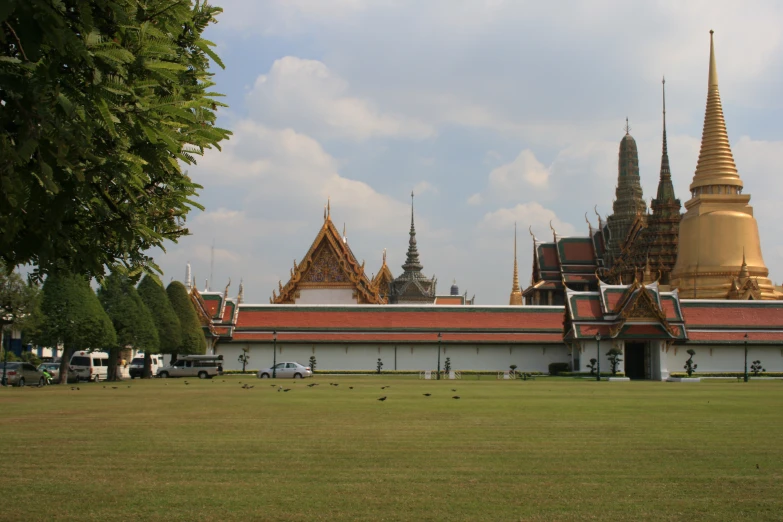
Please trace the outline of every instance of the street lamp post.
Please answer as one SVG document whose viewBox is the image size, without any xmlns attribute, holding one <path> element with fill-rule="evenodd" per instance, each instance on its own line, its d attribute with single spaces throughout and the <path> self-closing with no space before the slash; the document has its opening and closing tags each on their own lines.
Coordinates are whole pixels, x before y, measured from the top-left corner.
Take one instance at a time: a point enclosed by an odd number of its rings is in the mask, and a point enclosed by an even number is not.
<svg viewBox="0 0 783 522">
<path fill-rule="evenodd" d="M 276 343 L 277 335 L 276 331 L 273 331 L 273 358 L 272 377 L 276 379 Z"/>
<path fill-rule="evenodd" d="M 442 333 L 438 332 L 438 344 L 437 375 L 437 379 L 440 380 L 441 378 L 441 371 L 440 373 L 441 367 L 440 363 L 441 347 Z"/>
<path fill-rule="evenodd" d="M 598 333 L 595 335 L 595 339 L 597 343 L 597 358 L 596 360 L 597 364 L 597 371 L 596 380 L 600 382 L 600 347 L 601 335 L 602 334 Z"/>
<path fill-rule="evenodd" d="M 749 382 L 748 367 L 748 335 L 747 332 L 744 336 L 744 382 Z"/>
</svg>

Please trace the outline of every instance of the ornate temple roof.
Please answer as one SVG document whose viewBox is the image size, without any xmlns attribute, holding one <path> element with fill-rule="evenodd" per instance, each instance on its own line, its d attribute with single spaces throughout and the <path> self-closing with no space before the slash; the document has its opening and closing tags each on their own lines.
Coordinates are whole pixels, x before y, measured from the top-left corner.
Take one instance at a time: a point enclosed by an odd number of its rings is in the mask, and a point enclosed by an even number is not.
<svg viewBox="0 0 783 522">
<path fill-rule="evenodd" d="M 566 289 L 566 316 L 564 339 L 589 339 L 599 334 L 606 339 L 655 339 L 686 340 L 688 337 L 677 291 L 669 292 L 661 292 L 656 282 L 645 286 L 636 281 L 629 285 L 607 285 L 601 281 L 598 291 L 576 291 Z"/>
<path fill-rule="evenodd" d="M 364 263 L 359 264 L 345 239 L 339 232 L 331 220 L 329 203 L 324 215 L 324 223 L 303 259 L 298 265 L 294 259 L 293 267 L 290 271 L 290 280 L 285 284 L 279 283 L 279 295 L 274 291 L 269 303 L 280 304 L 295 304 L 299 288 L 351 288 L 355 292 L 357 303 L 382 304 L 387 301 L 379 295 L 378 290 L 367 277 L 364 270 Z"/>
<path fill-rule="evenodd" d="M 413 192 L 411 192 L 411 225 L 409 235 L 409 244 L 405 263 L 402 265 L 403 271 L 390 285 L 390 302 L 395 304 L 400 303 L 433 303 L 435 299 L 437 279 L 433 278 L 427 278 L 422 272 L 423 266 L 420 261 L 417 246 L 414 218 Z"/>
<path fill-rule="evenodd" d="M 388 301 L 388 299 L 390 292 L 390 284 L 394 279 L 393 275 L 386 262 L 386 251 L 384 248 L 382 260 L 382 265 L 376 275 L 374 275 L 371 282 L 373 286 L 382 298 Z"/>
</svg>

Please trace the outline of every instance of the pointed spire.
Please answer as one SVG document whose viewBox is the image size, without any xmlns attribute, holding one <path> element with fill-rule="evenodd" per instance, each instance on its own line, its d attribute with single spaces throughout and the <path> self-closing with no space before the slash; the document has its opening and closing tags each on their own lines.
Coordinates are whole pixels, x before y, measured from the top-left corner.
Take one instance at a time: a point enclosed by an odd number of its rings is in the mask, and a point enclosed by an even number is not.
<svg viewBox="0 0 783 522">
<path fill-rule="evenodd" d="M 518 274 L 517 249 L 517 226 L 515 221 L 514 248 L 514 255 L 513 278 L 512 291 L 520 291 L 519 281 Z"/>
<path fill-rule="evenodd" d="M 742 263 L 740 271 L 739 276 L 742 280 L 749 278 L 749 272 L 748 267 L 746 262 L 745 251 L 744 245 L 743 247 L 743 254 Z"/>
<path fill-rule="evenodd" d="M 693 181 L 690 186 L 691 192 L 700 187 L 711 186 L 732 186 L 741 188 L 743 184 L 738 173 L 730 146 L 718 88 L 718 79 L 713 38 L 714 31 L 710 30 L 710 58 L 708 84 L 708 92 L 700 153 Z"/>
<path fill-rule="evenodd" d="M 666 120 L 665 97 L 665 77 L 662 80 L 663 119 L 662 142 L 662 152 L 659 182 L 657 193 L 657 203 L 669 202 L 673 202 L 675 199 L 674 189 L 672 184 L 667 141 Z M 651 201 L 652 207 L 656 200 Z"/>
<path fill-rule="evenodd" d="M 626 136 L 627 135 L 629 135 L 630 130 L 629 121 L 628 117 L 626 117 L 626 124 L 624 128 Z"/>
<path fill-rule="evenodd" d="M 244 300 L 244 292 L 243 279 L 240 279 L 240 281 L 237 299 L 237 304 L 242 304 Z"/>
<path fill-rule="evenodd" d="M 386 260 L 387 250 L 385 247 L 383 250 L 382 260 L 383 260 L 382 266 L 385 265 L 386 265 Z"/>
<path fill-rule="evenodd" d="M 330 197 L 328 197 L 327 202 L 327 218 L 330 219 Z"/>
<path fill-rule="evenodd" d="M 401 267 L 406 271 L 421 271 L 423 267 L 419 260 L 419 256 L 417 246 L 414 218 L 414 193 L 412 190 L 411 195 L 411 225 L 409 235 L 409 246 L 405 264 Z"/>
</svg>

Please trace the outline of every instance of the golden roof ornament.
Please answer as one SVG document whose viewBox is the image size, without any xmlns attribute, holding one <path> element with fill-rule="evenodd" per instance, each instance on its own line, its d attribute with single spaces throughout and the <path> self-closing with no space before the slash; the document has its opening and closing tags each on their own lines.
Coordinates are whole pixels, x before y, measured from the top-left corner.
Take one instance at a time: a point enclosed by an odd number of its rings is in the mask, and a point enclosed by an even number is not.
<svg viewBox="0 0 783 522">
<path fill-rule="evenodd" d="M 717 71 L 713 37 L 714 31 L 710 30 L 710 54 L 708 84 L 708 93 L 700 152 L 694 177 L 690 187 L 691 191 L 706 186 L 735 186 L 741 188 L 743 184 L 738 173 L 730 146 L 719 92 Z"/>
</svg>

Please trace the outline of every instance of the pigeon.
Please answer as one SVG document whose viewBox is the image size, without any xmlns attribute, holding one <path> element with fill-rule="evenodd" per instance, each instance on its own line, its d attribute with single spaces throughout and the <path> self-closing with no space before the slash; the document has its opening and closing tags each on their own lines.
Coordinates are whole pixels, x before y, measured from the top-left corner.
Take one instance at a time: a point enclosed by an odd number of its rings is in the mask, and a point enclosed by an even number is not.
<svg viewBox="0 0 783 522">
<path fill-rule="evenodd" d="M 186 385 L 189 385 L 189 383 L 187 382 L 183 383 Z"/>
<path fill-rule="evenodd" d="M 130 384 L 129 386 L 128 384 L 127 388 L 131 388 Z"/>
<path fill-rule="evenodd" d="M 251 389 L 254 388 L 254 384 L 253 386 L 247 386 L 247 389 Z"/>
<path fill-rule="evenodd" d="M 382 389 L 382 390 L 387 388 L 391 386 L 385 386 L 380 388 Z"/>
<path fill-rule="evenodd" d="M 311 384 L 308 384 L 307 387 L 313 388 L 311 387 L 315 386 L 315 383 Z"/>
<path fill-rule="evenodd" d="M 292 390 L 291 389 L 283 389 L 283 392 L 287 392 Z"/>
<path fill-rule="evenodd" d="M 424 396 L 429 397 L 431 396 L 431 393 L 427 393 L 423 394 Z"/>
<path fill-rule="evenodd" d="M 245 384 L 241 386 L 242 389 L 246 389 L 249 387 L 247 386 L 249 385 Z"/>
<path fill-rule="evenodd" d="M 454 389 L 451 389 L 452 392 L 456 392 L 458 390 Z"/>
<path fill-rule="evenodd" d="M 116 389 L 115 390 L 119 388 L 115 386 L 113 386 L 112 389 Z"/>
<path fill-rule="evenodd" d="M 384 401 L 388 398 L 385 396 L 379 398 L 376 400 L 380 401 Z"/>
<path fill-rule="evenodd" d="M 756 469 L 760 469 L 759 464 L 756 464 Z"/>
<path fill-rule="evenodd" d="M 105 389 L 106 387 L 104 384 L 103 388 Z"/>
<path fill-rule="evenodd" d="M 78 391 L 81 389 L 78 387 L 75 389 Z"/>
<path fill-rule="evenodd" d="M 273 384 L 269 386 L 273 387 L 278 386 Z"/>
<path fill-rule="evenodd" d="M 451 398 L 456 399 L 460 399 L 460 396 L 454 396 Z"/>
<path fill-rule="evenodd" d="M 352 390 L 353 388 L 353 386 L 351 386 L 348 388 Z"/>
</svg>

